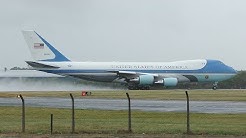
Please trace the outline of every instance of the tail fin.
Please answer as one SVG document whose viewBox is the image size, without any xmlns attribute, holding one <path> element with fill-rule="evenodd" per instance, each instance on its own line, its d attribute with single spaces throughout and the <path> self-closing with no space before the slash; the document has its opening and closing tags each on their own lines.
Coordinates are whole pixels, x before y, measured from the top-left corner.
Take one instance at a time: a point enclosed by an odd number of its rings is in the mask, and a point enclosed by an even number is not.
<svg viewBox="0 0 246 138">
<path fill-rule="evenodd" d="M 22 31 L 24 37 L 26 41 L 31 52 L 32 57 L 37 61 L 45 61 L 56 62 L 71 61 L 67 58 L 56 49 L 44 39 L 38 34 L 34 31 Z"/>
</svg>

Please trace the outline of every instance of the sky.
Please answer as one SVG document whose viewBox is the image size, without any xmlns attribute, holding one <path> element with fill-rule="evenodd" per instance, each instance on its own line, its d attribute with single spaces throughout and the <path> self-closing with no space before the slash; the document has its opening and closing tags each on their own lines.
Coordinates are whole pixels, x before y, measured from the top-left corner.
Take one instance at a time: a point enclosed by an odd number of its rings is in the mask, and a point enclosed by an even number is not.
<svg viewBox="0 0 246 138">
<path fill-rule="evenodd" d="M 245 58 L 246 50 L 246 0 L 141 0 L 0 0 L 0 48 L 0 70 L 5 67 L 10 68 L 16 66 L 23 67 L 27 67 L 25 61 L 32 59 L 29 51 L 22 35 L 21 30 L 34 30 L 70 59 L 76 61 L 94 61 L 98 62 L 109 61 L 160 62 L 164 62 L 195 59 L 217 59 L 238 70 L 246 70 L 246 62 Z"/>
</svg>

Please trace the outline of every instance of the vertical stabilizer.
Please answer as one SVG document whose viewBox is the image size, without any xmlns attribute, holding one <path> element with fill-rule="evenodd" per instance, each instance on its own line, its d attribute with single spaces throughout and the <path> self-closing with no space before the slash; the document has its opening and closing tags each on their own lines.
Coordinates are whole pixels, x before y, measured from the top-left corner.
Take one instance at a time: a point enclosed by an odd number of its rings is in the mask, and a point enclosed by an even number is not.
<svg viewBox="0 0 246 138">
<path fill-rule="evenodd" d="M 71 61 L 67 58 L 50 44 L 38 34 L 35 31 L 31 30 L 29 31 L 22 31 L 23 35 L 30 50 L 31 54 L 34 59 L 34 60 L 39 61 L 45 61 L 56 62 Z"/>
</svg>

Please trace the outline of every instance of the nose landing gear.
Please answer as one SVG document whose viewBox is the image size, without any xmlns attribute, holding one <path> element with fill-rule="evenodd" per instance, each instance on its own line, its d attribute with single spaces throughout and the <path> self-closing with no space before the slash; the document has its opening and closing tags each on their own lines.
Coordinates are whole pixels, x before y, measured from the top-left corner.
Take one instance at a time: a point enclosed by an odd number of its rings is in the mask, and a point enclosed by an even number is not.
<svg viewBox="0 0 246 138">
<path fill-rule="evenodd" d="M 212 89 L 215 90 L 217 90 L 218 84 L 218 82 L 215 82 L 213 85 Z"/>
</svg>

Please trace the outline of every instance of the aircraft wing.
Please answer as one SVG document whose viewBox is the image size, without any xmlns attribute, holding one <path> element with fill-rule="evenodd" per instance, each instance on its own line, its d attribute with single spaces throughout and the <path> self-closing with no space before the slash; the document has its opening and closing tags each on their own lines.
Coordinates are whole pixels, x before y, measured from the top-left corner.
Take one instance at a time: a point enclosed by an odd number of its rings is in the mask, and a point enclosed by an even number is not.
<svg viewBox="0 0 246 138">
<path fill-rule="evenodd" d="M 160 76 L 158 74 L 146 73 L 139 72 L 129 71 L 123 71 L 117 70 L 119 71 L 110 71 L 108 72 L 116 73 L 117 73 L 117 74 L 120 78 L 133 79 L 138 77 L 142 75 L 151 75 L 155 77 L 156 78 Z"/>
<path fill-rule="evenodd" d="M 149 86 L 147 85 L 156 85 L 171 86 L 175 86 L 179 83 L 178 82 L 182 80 L 182 81 L 187 80 L 187 78 L 181 75 L 174 74 L 170 74 L 164 75 L 158 74 L 146 73 L 130 71 L 110 71 L 108 72 L 117 73 L 119 79 L 124 79 L 124 81 L 128 83 L 128 88 L 131 89 L 149 89 Z"/>
</svg>

